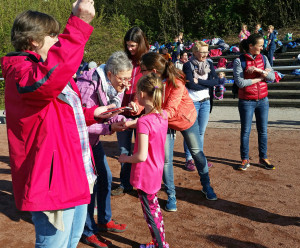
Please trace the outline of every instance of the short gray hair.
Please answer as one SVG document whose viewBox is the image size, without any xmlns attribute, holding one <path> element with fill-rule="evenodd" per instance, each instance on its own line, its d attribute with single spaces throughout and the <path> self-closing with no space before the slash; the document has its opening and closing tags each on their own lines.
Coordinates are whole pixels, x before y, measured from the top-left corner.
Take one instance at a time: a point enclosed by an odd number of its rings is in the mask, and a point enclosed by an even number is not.
<svg viewBox="0 0 300 248">
<path fill-rule="evenodd" d="M 120 72 L 124 71 L 128 71 L 133 69 L 133 66 L 130 59 L 128 57 L 126 53 L 122 51 L 117 51 L 111 55 L 107 61 L 105 68 L 105 72 L 106 74 L 109 70 L 112 74 L 116 75 Z"/>
</svg>

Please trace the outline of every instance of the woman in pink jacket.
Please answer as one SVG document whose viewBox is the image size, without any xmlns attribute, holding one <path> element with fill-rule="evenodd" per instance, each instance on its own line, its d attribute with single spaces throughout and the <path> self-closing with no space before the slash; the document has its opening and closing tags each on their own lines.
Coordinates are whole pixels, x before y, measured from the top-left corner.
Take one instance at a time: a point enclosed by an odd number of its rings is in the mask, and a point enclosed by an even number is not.
<svg viewBox="0 0 300 248">
<path fill-rule="evenodd" d="M 90 0 L 78 0 L 73 4 L 72 13 L 68 21 L 64 32 L 58 36 L 60 27 L 57 21 L 52 17 L 46 14 L 31 10 L 23 12 L 15 19 L 11 34 L 11 39 L 16 52 L 10 53 L 1 59 L 1 64 L 6 85 L 5 92 L 5 102 L 9 151 L 14 195 L 17 208 L 23 211 L 31 211 L 36 233 L 36 247 L 76 247 L 81 236 L 86 218 L 87 205 L 90 201 L 90 191 L 96 177 L 94 173 L 93 162 L 89 145 L 87 126 L 96 123 L 96 119 L 105 117 L 101 113 L 113 106 L 99 107 L 95 106 L 89 109 L 82 108 L 80 94 L 72 77 L 81 62 L 85 45 L 94 29 L 89 25 L 95 14 L 94 3 Z"/>
</svg>

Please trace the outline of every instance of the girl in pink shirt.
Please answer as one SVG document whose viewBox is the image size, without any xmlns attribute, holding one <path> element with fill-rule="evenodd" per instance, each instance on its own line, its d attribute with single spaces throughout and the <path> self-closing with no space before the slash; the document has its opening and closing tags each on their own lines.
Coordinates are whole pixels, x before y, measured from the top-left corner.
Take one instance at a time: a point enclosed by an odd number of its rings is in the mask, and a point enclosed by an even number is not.
<svg viewBox="0 0 300 248">
<path fill-rule="evenodd" d="M 132 163 L 130 182 L 132 186 L 136 188 L 140 199 L 145 219 L 148 224 L 152 237 L 152 241 L 145 245 L 139 246 L 142 248 L 155 247 L 164 248 L 168 248 L 169 244 L 165 240 L 164 224 L 160 207 L 157 196 L 157 192 L 160 191 L 164 164 L 164 149 L 168 126 L 168 119 L 166 111 L 163 111 L 161 105 L 162 105 L 163 85 L 161 80 L 156 74 L 152 73 L 143 77 L 138 81 L 137 90 L 137 97 L 140 104 L 145 107 L 145 113 L 136 121 L 126 123 L 131 127 L 136 126 L 136 140 L 133 155 L 128 156 L 122 153 L 119 158 L 119 162 L 124 163 Z"/>
</svg>

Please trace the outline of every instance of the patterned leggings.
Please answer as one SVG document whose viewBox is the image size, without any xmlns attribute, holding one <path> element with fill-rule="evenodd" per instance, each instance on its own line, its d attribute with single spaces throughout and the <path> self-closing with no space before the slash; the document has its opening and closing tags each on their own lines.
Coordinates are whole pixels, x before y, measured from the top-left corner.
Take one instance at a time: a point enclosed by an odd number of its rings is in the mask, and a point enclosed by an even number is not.
<svg viewBox="0 0 300 248">
<path fill-rule="evenodd" d="M 225 86 L 223 85 L 216 85 L 218 86 L 214 86 L 213 90 L 213 94 L 214 98 L 218 100 L 222 100 L 223 98 L 223 97 L 225 90 Z"/>
<path fill-rule="evenodd" d="M 156 194 L 148 194 L 143 191 L 138 189 L 137 191 L 138 193 L 145 219 L 147 223 L 151 233 L 153 242 L 154 242 L 156 248 L 169 248 L 169 246 L 167 242 L 165 242 L 165 234 L 163 218 L 157 196 L 157 192 Z"/>
</svg>

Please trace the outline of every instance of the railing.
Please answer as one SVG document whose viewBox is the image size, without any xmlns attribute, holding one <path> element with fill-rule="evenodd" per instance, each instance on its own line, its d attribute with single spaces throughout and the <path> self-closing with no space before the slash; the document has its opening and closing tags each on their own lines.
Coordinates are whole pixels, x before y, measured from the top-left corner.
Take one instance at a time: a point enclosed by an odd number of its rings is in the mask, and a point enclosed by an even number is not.
<svg viewBox="0 0 300 248">
<path fill-rule="evenodd" d="M 276 66 L 272 67 L 274 71 L 281 70 L 289 70 L 300 69 L 300 65 L 295 65 L 297 66 Z M 233 72 L 233 69 L 216 69 L 216 72 Z"/>
<path fill-rule="evenodd" d="M 272 69 L 276 71 L 279 70 L 289 70 L 300 69 L 300 65 L 295 65 L 297 66 L 275 66 L 271 68 L 274 68 Z M 217 69 L 214 71 L 218 72 L 222 72 L 220 71 L 227 72 L 233 72 L 233 69 Z M 4 80 L 4 78 L 0 78 L 0 80 Z"/>
</svg>

